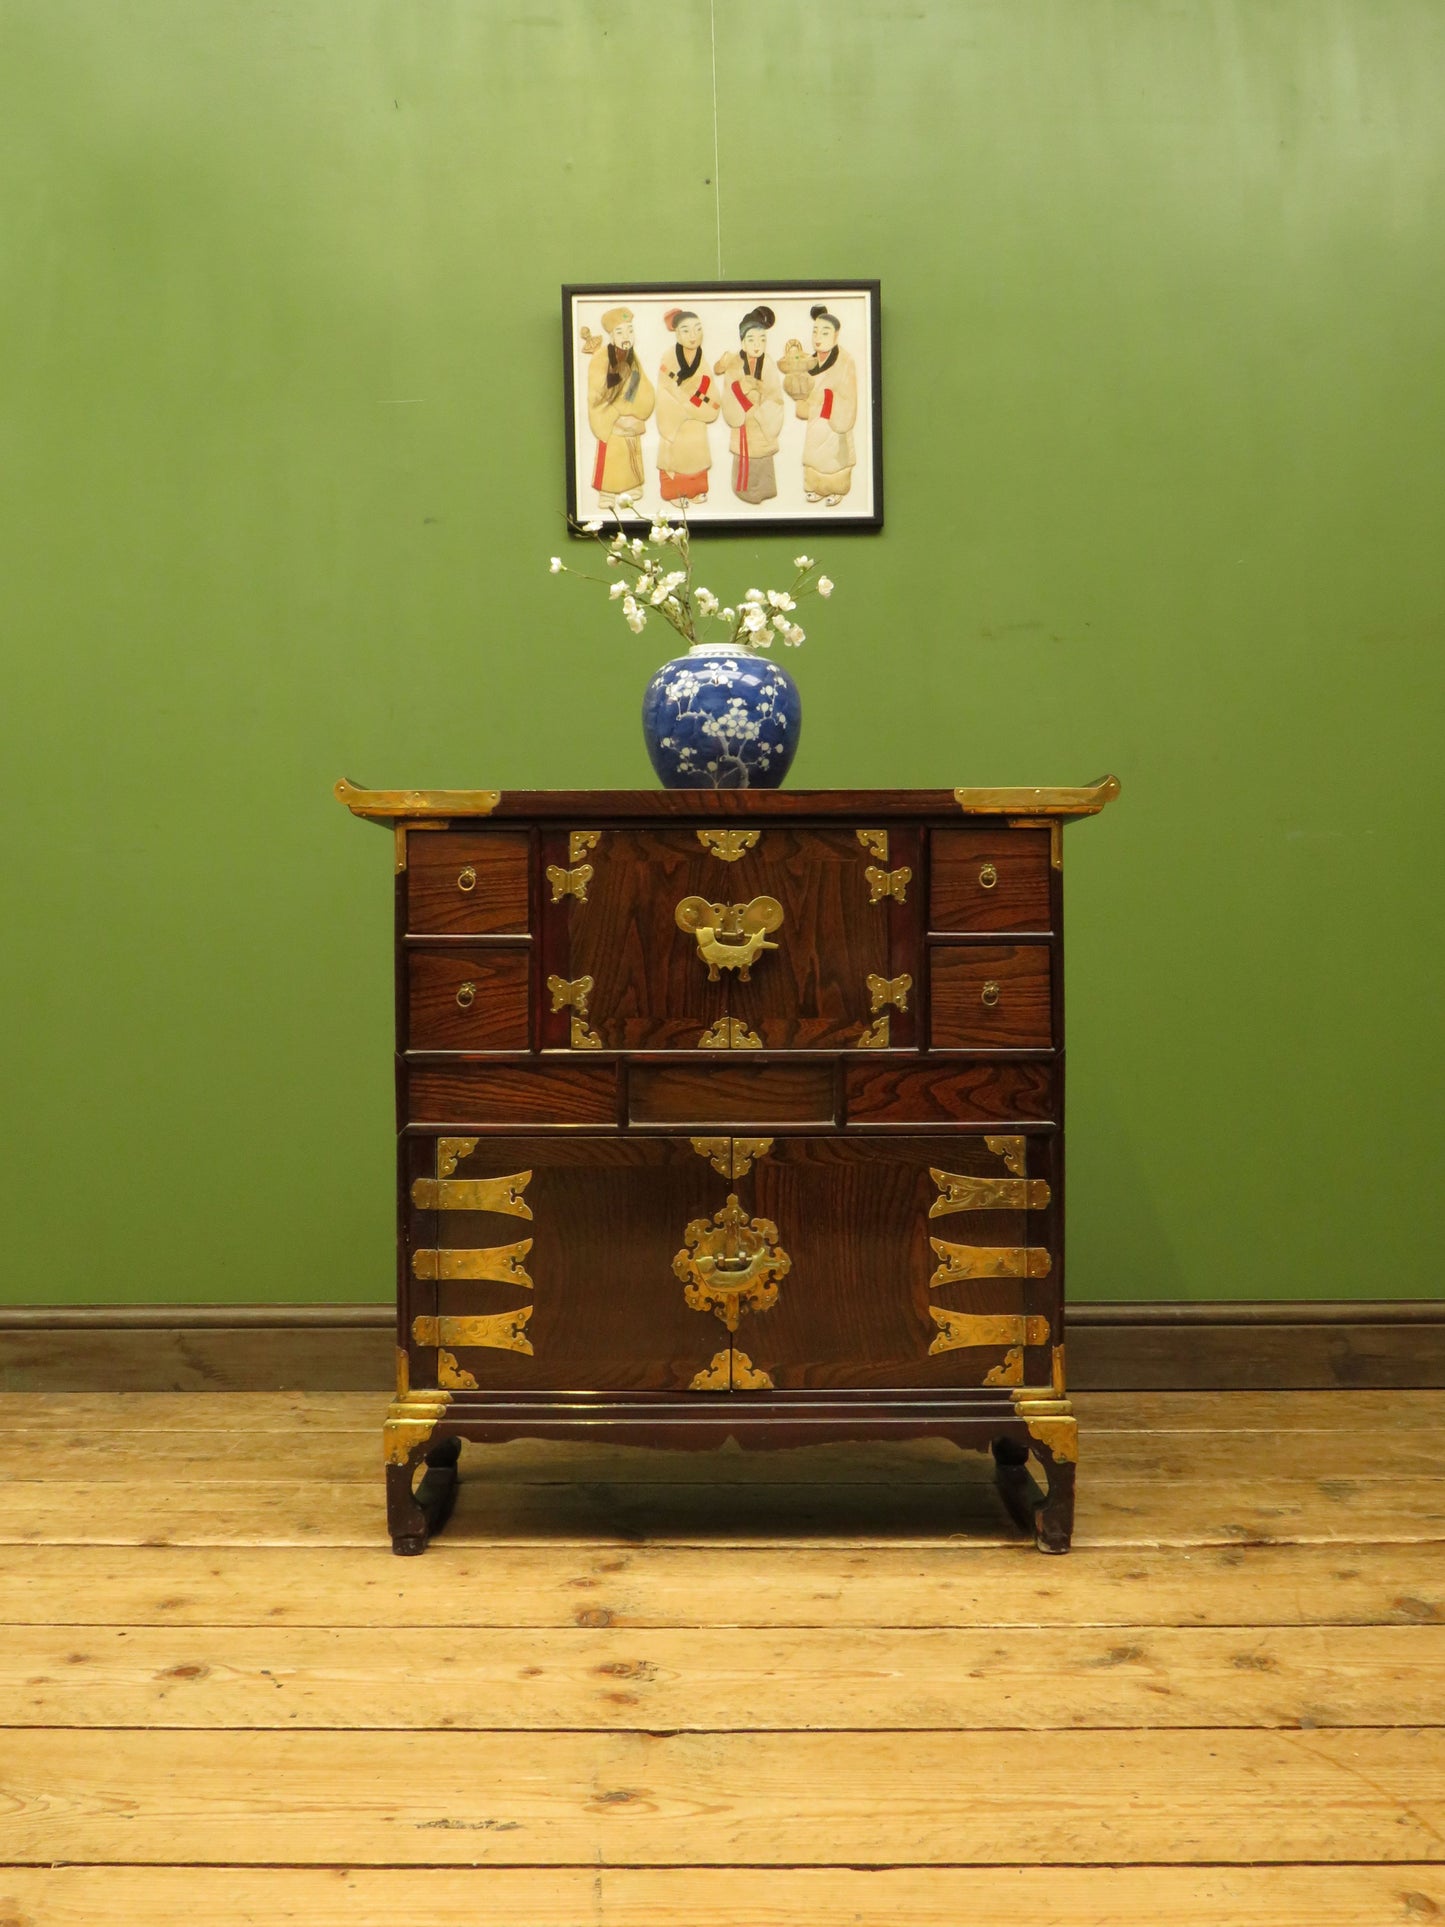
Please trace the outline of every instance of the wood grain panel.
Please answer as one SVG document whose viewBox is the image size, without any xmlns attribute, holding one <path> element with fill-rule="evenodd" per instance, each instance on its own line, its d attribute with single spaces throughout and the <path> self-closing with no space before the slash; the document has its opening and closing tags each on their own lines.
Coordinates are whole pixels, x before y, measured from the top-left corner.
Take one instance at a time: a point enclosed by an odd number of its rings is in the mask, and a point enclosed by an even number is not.
<svg viewBox="0 0 1445 1927">
<path fill-rule="evenodd" d="M 1042 943 L 1013 945 L 961 946 L 935 945 L 930 948 L 931 1044 L 936 1048 L 990 1049 L 1048 1047 L 1052 1041 L 1050 947 Z M 984 1002 L 986 988 L 991 982 L 999 987 L 996 1003 Z"/>
<path fill-rule="evenodd" d="M 844 1065 L 846 1116 L 848 1124 L 888 1123 L 925 1124 L 948 1122 L 990 1124 L 1047 1121 L 1057 1115 L 1056 1075 L 1051 1064 L 976 1063 L 919 1065 L 909 1060 L 862 1059 Z"/>
<path fill-rule="evenodd" d="M 408 978 L 408 1045 L 415 1050 L 522 1050 L 528 1048 L 530 953 L 524 949 L 448 947 L 434 950 L 414 947 L 405 953 Z"/>
<path fill-rule="evenodd" d="M 6 1869 L 0 1876 L 0 1904 L 25 1927 L 198 1927 L 396 1927 L 397 1921 L 424 1920 L 431 1927 L 478 1927 L 479 1921 L 524 1927 L 667 1927 L 706 1922 L 707 1927 L 805 1927 L 845 1922 L 852 1927 L 1007 1927 L 1030 1921 L 1057 1927 L 1255 1927 L 1411 1927 L 1445 1912 L 1445 1877 L 1438 1866 L 1402 1863 L 1392 1866 L 1332 1865 L 1325 1877 L 1313 1866 L 911 1867 L 860 1871 L 846 1866 L 756 1869 L 741 1865 L 676 1869 L 443 1867 L 371 1868 L 68 1866 Z"/>
<path fill-rule="evenodd" d="M 939 1330 L 930 1308 L 977 1314 L 1055 1317 L 1057 1286 L 1049 1277 L 985 1277 L 932 1286 L 940 1261 L 931 1244 L 934 1237 L 981 1247 L 1048 1250 L 1049 1212 L 1006 1209 L 930 1216 L 942 1192 L 932 1170 L 983 1178 L 1002 1178 L 1007 1167 L 980 1134 L 943 1137 L 882 1136 L 781 1138 L 736 1186 L 745 1210 L 774 1223 L 792 1265 L 771 1308 L 744 1316 L 736 1342 L 780 1390 L 980 1386 L 1005 1365 L 1007 1345 L 972 1346 L 931 1354 Z M 1049 1383 L 1049 1349 L 1046 1343 L 1023 1349 L 1023 1384 Z M 1047 1141 L 1042 1139 L 1028 1173 L 1045 1175 Z"/>
<path fill-rule="evenodd" d="M 871 902 L 865 871 L 873 860 L 851 829 L 774 826 L 762 831 L 758 843 L 736 863 L 717 863 L 710 895 L 741 903 L 759 895 L 773 896 L 783 907 L 783 924 L 773 935 L 777 950 L 764 952 L 745 982 L 735 977 L 729 985 L 729 1010 L 759 1036 L 764 1049 L 851 1046 L 871 1022 L 868 975 L 890 976 L 888 904 Z"/>
<path fill-rule="evenodd" d="M 617 1116 L 617 1073 L 614 1063 L 560 1063 L 493 1065 L 471 1063 L 410 1065 L 404 1068 L 408 1115 L 415 1123 L 478 1126 L 518 1123 L 567 1125 L 614 1124 Z"/>
<path fill-rule="evenodd" d="M 423 934 L 483 934 L 525 932 L 528 928 L 528 837 L 525 832 L 492 830 L 442 831 L 408 831 L 406 886 L 408 931 Z"/>
<path fill-rule="evenodd" d="M 483 1136 L 454 1166 L 457 1180 L 531 1172 L 523 1190 L 530 1218 L 466 1211 L 410 1212 L 407 1243 L 461 1251 L 531 1240 L 524 1262 L 532 1287 L 486 1279 L 407 1284 L 406 1326 L 417 1312 L 459 1318 L 526 1309 L 530 1353 L 454 1343 L 448 1347 L 458 1367 L 484 1389 L 684 1391 L 728 1339 L 712 1322 L 689 1309 L 671 1265 L 689 1221 L 714 1209 L 720 1182 L 684 1137 L 585 1137 L 559 1133 L 540 1137 Z M 438 1349 L 412 1346 L 412 1386 L 437 1385 Z M 431 1141 L 417 1136 L 406 1141 L 409 1180 L 435 1169 Z"/>
<path fill-rule="evenodd" d="M 1049 831 L 990 826 L 979 828 L 936 830 L 931 837 L 930 926 L 939 931 L 1050 931 L 1050 835 Z"/>
<path fill-rule="evenodd" d="M 703 849 L 692 829 L 606 829 L 582 860 L 592 868 L 585 902 L 569 894 L 554 902 L 544 888 L 542 913 L 548 970 L 570 981 L 592 977 L 587 1022 L 608 1049 L 692 1047 L 724 1015 L 728 986 L 710 980 L 693 935 L 677 928 L 675 906 L 689 896 L 717 897 L 721 865 Z M 549 833 L 544 848 L 545 861 L 559 868 L 570 868 L 569 836 Z"/>
<path fill-rule="evenodd" d="M 726 1058 L 710 1057 L 705 1063 L 664 1065 L 640 1062 L 633 1065 L 629 1082 L 629 1116 L 634 1124 L 732 1123 L 738 1126 L 795 1123 L 831 1124 L 834 1116 L 834 1075 L 830 1063 L 793 1063 L 729 1062 Z"/>
<path fill-rule="evenodd" d="M 452 1733 L 445 1744 L 378 1733 L 252 1732 L 113 1732 L 105 1746 L 79 1746 L 70 1732 L 36 1731 L 0 1759 L 0 1852 L 10 1864 L 170 1860 L 179 1841 L 194 1861 L 275 1864 L 776 1865 L 948 1865 L 965 1848 L 973 1864 L 1114 1865 L 1120 1861 L 1435 1861 L 1445 1829 L 1445 1737 L 1436 1731 L 1298 1731 L 1063 1732 L 1027 1753 L 1028 1798 L 1000 1764 L 997 1739 L 987 1734 L 854 1734 L 845 1746 L 832 1734 L 507 1734 Z"/>
</svg>

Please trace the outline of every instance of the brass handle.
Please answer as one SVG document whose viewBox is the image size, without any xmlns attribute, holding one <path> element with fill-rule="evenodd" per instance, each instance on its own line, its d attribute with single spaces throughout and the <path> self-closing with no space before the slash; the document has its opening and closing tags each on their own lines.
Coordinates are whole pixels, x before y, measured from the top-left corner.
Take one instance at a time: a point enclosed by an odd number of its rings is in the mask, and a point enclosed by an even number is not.
<svg viewBox="0 0 1445 1927">
<path fill-rule="evenodd" d="M 475 999 L 477 987 L 474 982 L 468 981 L 460 985 L 456 992 L 455 1000 L 458 1006 L 463 1009 L 470 1008 Z"/>
<path fill-rule="evenodd" d="M 750 968 L 764 950 L 779 947 L 768 940 L 767 933 L 780 927 L 783 919 L 782 905 L 772 897 L 759 895 L 746 904 L 713 903 L 697 895 L 683 899 L 676 907 L 675 918 L 678 927 L 695 936 L 700 957 L 708 966 L 709 981 L 719 981 L 719 969 L 737 969 L 741 981 L 750 981 Z"/>
<path fill-rule="evenodd" d="M 993 863 L 985 863 L 979 872 L 979 885 L 986 890 L 991 890 L 996 886 L 998 879 L 998 873 Z"/>
<path fill-rule="evenodd" d="M 475 870 L 471 865 L 467 865 L 461 871 L 458 877 L 458 889 L 464 892 L 471 892 L 475 888 L 477 879 Z"/>
<path fill-rule="evenodd" d="M 985 980 L 981 994 L 981 1000 L 985 1006 L 992 1007 L 998 1003 L 1001 994 L 999 983 L 995 980 Z"/>
</svg>

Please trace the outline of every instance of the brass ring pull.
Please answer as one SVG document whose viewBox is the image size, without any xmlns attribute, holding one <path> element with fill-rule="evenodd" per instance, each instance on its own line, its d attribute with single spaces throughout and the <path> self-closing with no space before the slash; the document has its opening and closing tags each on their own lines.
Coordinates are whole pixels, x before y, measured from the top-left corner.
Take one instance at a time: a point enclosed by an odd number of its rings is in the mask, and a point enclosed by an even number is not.
<svg viewBox="0 0 1445 1927">
<path fill-rule="evenodd" d="M 461 984 L 456 992 L 455 999 L 458 1006 L 463 1009 L 469 1009 L 475 1000 L 476 988 L 475 982 L 468 981 Z"/>
<path fill-rule="evenodd" d="M 991 890 L 996 886 L 998 879 L 998 873 L 995 866 L 991 863 L 985 863 L 979 872 L 979 881 L 980 887 L 986 890 Z"/>
<path fill-rule="evenodd" d="M 679 928 L 695 936 L 700 957 L 708 966 L 709 981 L 719 981 L 719 969 L 737 969 L 741 981 L 750 981 L 750 968 L 764 950 L 779 947 L 768 940 L 767 933 L 780 927 L 783 919 L 782 905 L 772 897 L 759 895 L 746 904 L 712 903 L 698 895 L 683 899 L 676 907 L 675 920 Z"/>
<path fill-rule="evenodd" d="M 468 865 L 461 870 L 456 885 L 462 892 L 470 892 L 475 889 L 477 878 L 474 866 Z"/>
<path fill-rule="evenodd" d="M 999 983 L 995 980 L 985 980 L 981 994 L 981 1000 L 985 1006 L 994 1007 L 999 1001 L 1001 992 Z"/>
</svg>

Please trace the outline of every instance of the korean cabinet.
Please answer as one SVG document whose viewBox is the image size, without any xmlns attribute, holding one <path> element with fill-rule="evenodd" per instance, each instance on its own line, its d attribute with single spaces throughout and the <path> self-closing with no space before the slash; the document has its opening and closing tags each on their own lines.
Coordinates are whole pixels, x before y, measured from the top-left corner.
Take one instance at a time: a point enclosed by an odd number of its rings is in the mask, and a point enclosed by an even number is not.
<svg viewBox="0 0 1445 1927">
<path fill-rule="evenodd" d="M 420 1553 L 451 1507 L 460 1443 L 540 1436 L 706 1447 L 732 1436 L 748 1447 L 937 1435 L 994 1452 L 1004 1495 L 1049 1552 L 1069 1547 L 1078 1431 L 1067 1399 L 1064 1344 L 1062 827 L 1118 794 L 1111 777 L 1089 788 L 888 792 L 436 792 L 336 789 L 348 808 L 395 831 L 398 1173 L 397 1392 L 383 1427 L 390 1531 L 398 1553 Z"/>
</svg>

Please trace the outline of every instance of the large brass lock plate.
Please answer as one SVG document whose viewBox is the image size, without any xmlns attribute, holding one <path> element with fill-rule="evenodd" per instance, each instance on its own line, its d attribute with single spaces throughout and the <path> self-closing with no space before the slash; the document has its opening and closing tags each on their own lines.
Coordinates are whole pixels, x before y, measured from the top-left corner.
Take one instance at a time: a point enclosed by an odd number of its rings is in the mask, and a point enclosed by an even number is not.
<svg viewBox="0 0 1445 1927">
<path fill-rule="evenodd" d="M 778 1226 L 767 1219 L 747 1217 L 735 1192 L 730 1194 L 725 1207 L 712 1216 L 695 1219 L 685 1227 L 685 1247 L 677 1253 L 672 1264 L 675 1274 L 685 1285 L 684 1299 L 693 1310 L 713 1312 L 730 1332 L 736 1332 L 743 1309 L 765 1312 L 778 1300 L 778 1283 L 791 1269 L 791 1259 L 778 1243 Z"/>
<path fill-rule="evenodd" d="M 674 917 L 679 928 L 695 936 L 700 958 L 707 964 L 709 981 L 717 982 L 722 969 L 737 970 L 741 981 L 750 981 L 750 969 L 764 951 L 779 947 L 768 940 L 768 933 L 781 927 L 784 911 L 777 899 L 763 895 L 745 904 L 714 903 L 700 896 L 689 896 L 678 903 Z"/>
</svg>

